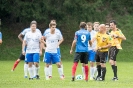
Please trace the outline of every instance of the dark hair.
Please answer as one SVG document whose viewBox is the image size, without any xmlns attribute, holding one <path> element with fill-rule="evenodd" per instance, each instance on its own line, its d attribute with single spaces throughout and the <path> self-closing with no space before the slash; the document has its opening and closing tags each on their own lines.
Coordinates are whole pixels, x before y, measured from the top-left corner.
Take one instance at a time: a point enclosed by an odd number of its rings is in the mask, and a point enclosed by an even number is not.
<svg viewBox="0 0 133 88">
<path fill-rule="evenodd" d="M 117 24 L 115 20 L 111 20 L 110 23 L 114 23 L 116 25 Z"/>
<path fill-rule="evenodd" d="M 30 25 L 35 24 L 37 25 L 37 23 L 34 19 L 30 24 Z"/>
<path fill-rule="evenodd" d="M 86 27 L 86 23 L 85 22 L 81 22 L 79 27 L 81 28 L 85 28 Z"/>
</svg>

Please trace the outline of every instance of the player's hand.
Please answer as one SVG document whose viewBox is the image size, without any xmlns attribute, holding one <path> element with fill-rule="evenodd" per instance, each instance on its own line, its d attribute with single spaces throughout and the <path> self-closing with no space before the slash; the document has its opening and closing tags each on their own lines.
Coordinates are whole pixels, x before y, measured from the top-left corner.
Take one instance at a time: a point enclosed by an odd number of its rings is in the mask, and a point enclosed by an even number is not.
<svg viewBox="0 0 133 88">
<path fill-rule="evenodd" d="M 70 50 L 70 54 L 72 54 L 73 50 Z"/>
<path fill-rule="evenodd" d="M 22 54 L 25 55 L 25 51 L 22 51 Z"/>
<path fill-rule="evenodd" d="M 40 57 L 42 55 L 42 51 L 40 51 L 39 55 L 40 53 Z"/>
</svg>

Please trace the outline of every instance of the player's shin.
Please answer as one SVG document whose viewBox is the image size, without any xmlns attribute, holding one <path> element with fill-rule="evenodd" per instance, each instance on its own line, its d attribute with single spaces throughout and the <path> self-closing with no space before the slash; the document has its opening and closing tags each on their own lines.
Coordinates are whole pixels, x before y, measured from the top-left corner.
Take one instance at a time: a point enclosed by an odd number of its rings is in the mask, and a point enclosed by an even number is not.
<svg viewBox="0 0 133 88">
<path fill-rule="evenodd" d="M 76 62 L 75 62 L 72 67 L 72 77 L 75 77 L 75 74 L 78 63 Z"/>
<path fill-rule="evenodd" d="M 27 78 L 28 74 L 28 64 L 26 63 L 24 63 L 24 77 Z"/>
<path fill-rule="evenodd" d="M 49 80 L 49 67 L 44 67 L 44 71 L 46 79 L 47 80 Z"/>
<path fill-rule="evenodd" d="M 88 65 L 86 65 L 84 66 L 85 70 L 85 80 L 88 81 L 88 79 L 89 69 Z"/>
</svg>

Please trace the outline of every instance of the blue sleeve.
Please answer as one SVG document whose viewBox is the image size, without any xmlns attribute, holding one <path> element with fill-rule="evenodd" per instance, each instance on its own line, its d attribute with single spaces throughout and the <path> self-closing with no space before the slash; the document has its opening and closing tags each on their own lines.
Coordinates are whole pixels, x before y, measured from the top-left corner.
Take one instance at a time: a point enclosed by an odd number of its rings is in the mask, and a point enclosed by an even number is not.
<svg viewBox="0 0 133 88">
<path fill-rule="evenodd" d="M 89 40 L 91 40 L 91 36 L 89 32 L 88 35 L 89 33 Z"/>
<path fill-rule="evenodd" d="M 2 33 L 0 31 L 0 39 L 2 39 Z"/>
<path fill-rule="evenodd" d="M 44 36 L 49 32 L 50 28 L 48 28 L 44 31 L 43 36 Z"/>
</svg>

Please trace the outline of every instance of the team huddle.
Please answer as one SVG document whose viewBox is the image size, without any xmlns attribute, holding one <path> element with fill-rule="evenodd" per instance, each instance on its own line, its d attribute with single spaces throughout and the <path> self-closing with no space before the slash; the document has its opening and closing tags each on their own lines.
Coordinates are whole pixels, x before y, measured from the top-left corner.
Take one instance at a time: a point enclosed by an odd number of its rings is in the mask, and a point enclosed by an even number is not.
<svg viewBox="0 0 133 88">
<path fill-rule="evenodd" d="M 79 30 L 75 32 L 74 40 L 73 40 L 70 52 L 71 55 L 75 46 L 75 53 L 74 60 L 72 68 L 72 81 L 75 81 L 75 76 L 77 67 L 79 60 L 82 64 L 82 70 L 85 81 L 92 80 L 103 81 L 105 80 L 106 70 L 106 62 L 109 58 L 109 62 L 112 68 L 114 75 L 115 76 L 111 79 L 115 81 L 118 80 L 117 72 L 116 57 L 119 51 L 119 49 L 122 49 L 121 44 L 122 40 L 126 40 L 126 38 L 122 32 L 121 30 L 116 27 L 116 23 L 113 19 L 110 23 L 106 24 L 101 24 L 98 22 L 94 22 L 94 24 L 90 22 L 84 23 L 86 22 L 81 22 L 79 26 L 80 28 Z M 56 64 L 57 66 L 60 79 L 64 80 L 63 65 L 61 61 L 60 47 L 59 49 L 60 44 L 64 41 L 61 31 L 55 26 L 57 25 L 55 20 L 51 20 L 49 24 L 49 28 L 44 31 L 43 36 L 38 28 L 37 30 L 37 22 L 33 20 L 30 24 L 30 28 L 27 28 L 22 31 L 18 36 L 18 37 L 22 43 L 22 51 L 20 57 L 16 60 L 12 69 L 13 72 L 21 60 L 25 60 L 24 69 L 24 77 L 28 79 L 28 72 L 29 74 L 29 80 L 33 80 L 33 78 L 40 79 L 39 74 L 39 67 L 40 57 L 42 53 L 43 48 L 45 51 L 43 60 L 45 64 L 44 71 L 46 80 L 48 80 L 53 77 L 52 76 L 52 64 Z M 90 63 L 90 69 L 89 69 L 88 64 L 89 61 Z M 90 70 L 90 79 L 89 76 L 89 71 Z"/>
</svg>

